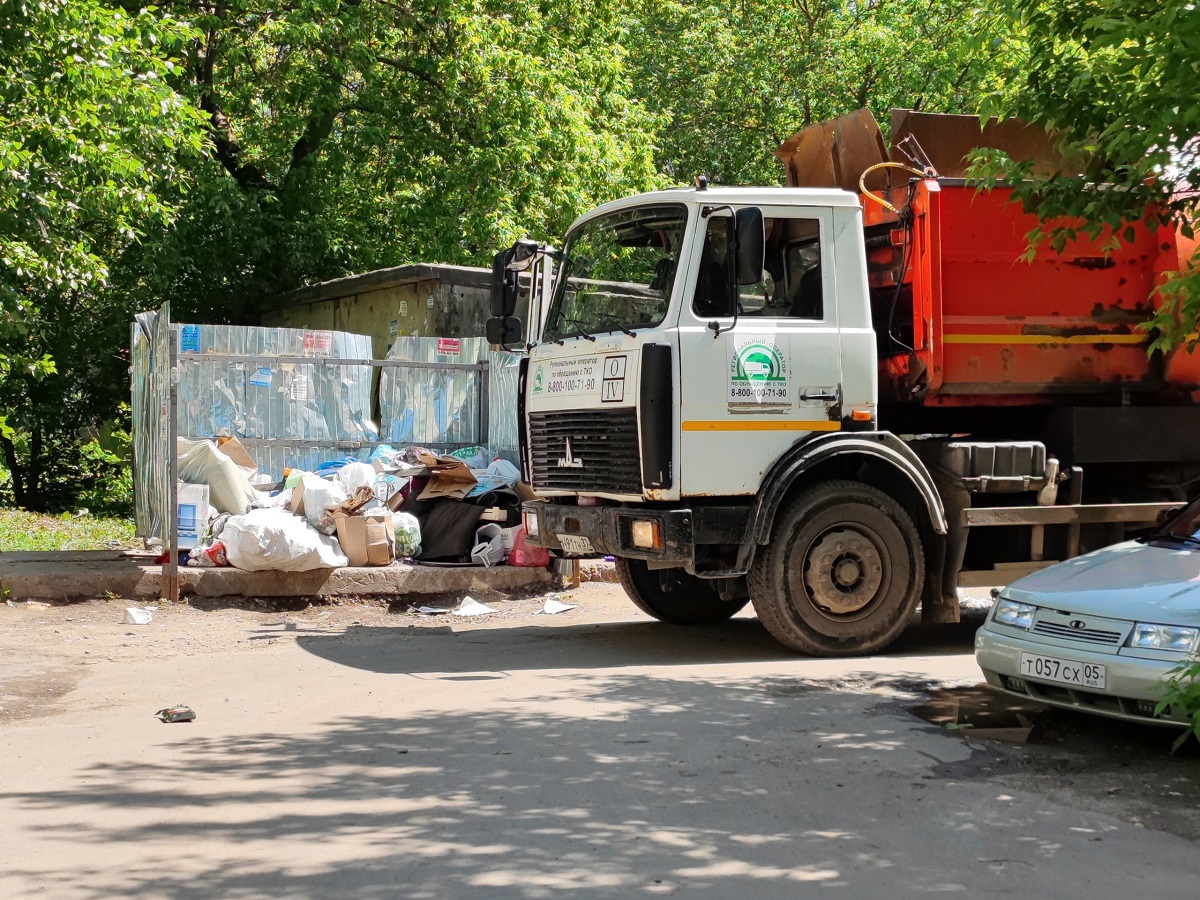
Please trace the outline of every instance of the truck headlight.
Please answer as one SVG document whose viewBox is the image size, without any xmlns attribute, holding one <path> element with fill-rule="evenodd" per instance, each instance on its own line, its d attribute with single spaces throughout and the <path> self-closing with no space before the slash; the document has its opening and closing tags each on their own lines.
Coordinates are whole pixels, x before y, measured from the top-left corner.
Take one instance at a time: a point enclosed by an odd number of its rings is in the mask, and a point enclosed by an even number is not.
<svg viewBox="0 0 1200 900">
<path fill-rule="evenodd" d="M 1027 630 L 1032 627 L 1034 615 L 1039 607 L 1004 599 L 998 599 L 993 612 L 993 619 L 996 623 Z"/>
<path fill-rule="evenodd" d="M 1200 629 L 1193 627 L 1140 623 L 1136 623 L 1129 640 L 1129 646 L 1134 648 L 1176 651 L 1186 653 L 1194 651 L 1200 638 Z"/>
<path fill-rule="evenodd" d="M 661 532 L 659 522 L 655 520 L 636 520 L 631 523 L 631 537 L 634 548 L 658 550 L 662 548 Z"/>
<path fill-rule="evenodd" d="M 539 538 L 539 518 L 537 512 L 533 510 L 523 510 L 523 523 L 526 536 L 533 541 Z"/>
</svg>

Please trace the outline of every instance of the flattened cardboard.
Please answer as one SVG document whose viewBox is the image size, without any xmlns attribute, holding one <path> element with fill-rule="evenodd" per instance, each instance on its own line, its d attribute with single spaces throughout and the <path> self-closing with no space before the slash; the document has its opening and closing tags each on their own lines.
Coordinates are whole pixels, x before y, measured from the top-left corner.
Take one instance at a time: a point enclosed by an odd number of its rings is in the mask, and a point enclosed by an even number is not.
<svg viewBox="0 0 1200 900">
<path fill-rule="evenodd" d="M 430 475 L 428 483 L 417 499 L 424 501 L 437 498 L 464 499 L 476 484 L 477 480 L 465 462 L 452 457 L 433 456 L 429 454 L 421 454 L 420 461 L 428 467 Z"/>
</svg>

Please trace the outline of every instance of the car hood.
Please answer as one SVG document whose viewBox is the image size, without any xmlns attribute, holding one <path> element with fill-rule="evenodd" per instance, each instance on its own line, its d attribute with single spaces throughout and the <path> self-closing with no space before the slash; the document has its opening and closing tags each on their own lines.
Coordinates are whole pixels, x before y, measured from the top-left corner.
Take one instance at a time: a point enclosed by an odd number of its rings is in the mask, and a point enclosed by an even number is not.
<svg viewBox="0 0 1200 900">
<path fill-rule="evenodd" d="M 1176 549 L 1130 541 L 1115 545 L 1047 568 L 1015 581 L 1005 589 L 1004 596 L 1017 601 L 1072 612 L 1162 624 L 1200 624 L 1200 547 Z"/>
</svg>

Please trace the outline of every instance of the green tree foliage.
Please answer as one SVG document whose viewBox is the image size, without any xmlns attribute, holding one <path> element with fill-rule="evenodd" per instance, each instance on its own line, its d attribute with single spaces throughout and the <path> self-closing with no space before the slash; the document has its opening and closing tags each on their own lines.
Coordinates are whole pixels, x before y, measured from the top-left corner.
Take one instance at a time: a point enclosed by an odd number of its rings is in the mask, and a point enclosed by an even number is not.
<svg viewBox="0 0 1200 900">
<path fill-rule="evenodd" d="M 865 0 L 777 0 L 773 2 L 644 0 L 631 17 L 631 58 L 640 92 L 650 109 L 665 120 L 659 163 L 685 183 L 701 172 L 726 184 L 770 184 L 779 182 L 782 171 L 772 154 L 776 147 L 800 128 L 865 107 L 873 109 L 885 130 L 890 107 L 973 114 L 983 93 L 1000 88 L 999 44 L 981 43 L 975 35 L 996 32 L 998 0 Z"/>
<path fill-rule="evenodd" d="M 974 96 L 998 88 L 996 49 L 969 42 L 994 19 L 993 0 L 784 0 L 780 2 L 548 0 L 522 6 L 482 0 L 165 0 L 144 10 L 130 0 L 0 0 L 0 410 L 17 434 L 1 439 L 18 503 L 43 507 L 68 503 L 81 478 L 112 460 L 82 450 L 81 432 L 112 418 L 128 391 L 124 353 L 132 313 L 171 300 L 177 320 L 253 322 L 256 303 L 282 291 L 347 273 L 415 261 L 483 263 L 496 248 L 523 234 L 555 240 L 578 213 L 607 199 L 708 173 L 725 182 L 776 182 L 780 171 L 771 151 L 798 127 L 866 105 L 974 111 Z"/>
<path fill-rule="evenodd" d="M 137 278 L 158 295 L 181 297 L 183 314 L 238 318 L 255 301 L 310 281 L 415 260 L 480 263 L 496 248 L 527 232 L 548 236 L 561 232 L 578 211 L 615 194 L 654 186 L 653 121 L 632 97 L 623 64 L 619 7 L 601 1 L 520 6 L 475 0 L 395 2 L 388 0 L 311 0 L 291 5 L 269 0 L 216 1 L 196 22 L 203 33 L 178 84 L 209 116 L 214 153 L 182 218 L 155 250 L 136 260 Z"/>
<path fill-rule="evenodd" d="M 1061 135 L 1060 148 L 1064 158 L 1087 161 L 1082 181 L 1072 173 L 1035 173 L 1029 163 L 1016 163 L 998 154 L 981 154 L 979 172 L 991 178 L 1002 177 L 1017 185 L 1015 195 L 1045 223 L 1030 238 L 1060 246 L 1081 231 L 1094 239 L 1110 228 L 1115 242 L 1124 238 L 1128 224 L 1148 214 L 1165 228 L 1178 229 L 1189 240 L 1200 204 L 1200 112 L 1196 89 L 1200 73 L 1200 7 L 1190 0 L 1016 0 L 1012 14 L 1014 28 L 1029 36 L 1027 47 L 1017 49 L 1011 73 L 1013 92 L 996 98 L 983 111 L 1023 117 Z M 1152 324 L 1158 331 L 1153 347 L 1168 350 L 1182 344 L 1195 346 L 1200 315 L 1200 256 L 1192 254 L 1159 294 L 1164 306 Z"/>
<path fill-rule="evenodd" d="M 180 158 L 199 153 L 203 138 L 200 120 L 170 86 L 175 52 L 192 35 L 183 22 L 165 15 L 126 11 L 98 0 L 8 0 L 0 4 L 0 414 L 5 424 L 1 443 L 17 503 L 45 507 L 44 476 L 55 466 L 71 465 L 75 430 L 96 420 L 96 409 L 113 409 L 121 394 L 123 364 L 118 349 L 127 343 L 128 324 L 124 309 L 114 319 L 109 285 L 111 264 L 151 226 L 170 220 L 170 194 L 178 187 Z"/>
</svg>

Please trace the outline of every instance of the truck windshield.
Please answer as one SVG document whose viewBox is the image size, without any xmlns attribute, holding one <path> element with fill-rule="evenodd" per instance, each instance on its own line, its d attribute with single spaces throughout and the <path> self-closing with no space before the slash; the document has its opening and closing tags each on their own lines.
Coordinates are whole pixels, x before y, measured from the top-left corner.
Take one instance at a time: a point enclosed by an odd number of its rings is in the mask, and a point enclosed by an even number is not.
<svg viewBox="0 0 1200 900">
<path fill-rule="evenodd" d="M 685 206 L 672 204 L 625 210 L 589 220 L 568 234 L 544 334 L 548 340 L 613 331 L 625 331 L 658 325 L 667 313 L 687 216 Z"/>
</svg>

